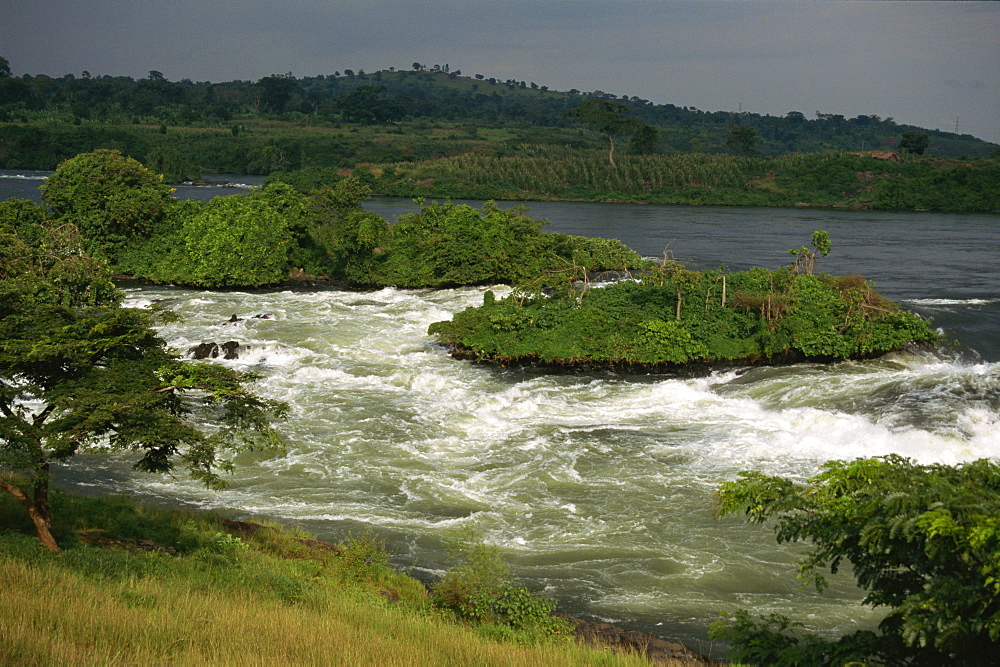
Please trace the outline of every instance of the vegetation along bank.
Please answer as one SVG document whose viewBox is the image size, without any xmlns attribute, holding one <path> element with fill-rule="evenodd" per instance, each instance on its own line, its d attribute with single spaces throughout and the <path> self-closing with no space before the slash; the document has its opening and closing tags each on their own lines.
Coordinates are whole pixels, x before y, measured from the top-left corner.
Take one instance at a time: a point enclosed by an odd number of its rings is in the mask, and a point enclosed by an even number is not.
<svg viewBox="0 0 1000 667">
<path fill-rule="evenodd" d="M 536 83 L 463 75 L 459 70 L 421 65 L 369 73 L 347 69 L 313 77 L 267 76 L 255 82 L 171 82 L 155 70 L 141 80 L 109 76 L 11 76 L 8 62 L 0 57 L 0 168 L 52 169 L 75 154 L 114 148 L 165 175 L 168 182 L 198 181 L 203 173 L 264 174 L 322 170 L 325 186 L 351 171 L 376 193 L 396 196 L 485 199 L 570 199 L 755 206 L 831 206 L 855 208 L 993 212 L 1000 210 L 998 146 L 968 135 L 903 125 L 875 115 L 845 116 L 817 111 L 813 119 L 796 110 L 781 116 L 699 110 L 598 91 L 554 91 Z"/>
</svg>

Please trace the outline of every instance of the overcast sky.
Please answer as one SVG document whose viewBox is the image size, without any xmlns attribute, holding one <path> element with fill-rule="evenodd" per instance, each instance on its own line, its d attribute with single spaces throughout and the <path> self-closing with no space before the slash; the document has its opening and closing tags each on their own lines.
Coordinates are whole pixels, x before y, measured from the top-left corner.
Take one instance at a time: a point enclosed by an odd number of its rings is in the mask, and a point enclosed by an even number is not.
<svg viewBox="0 0 1000 667">
<path fill-rule="evenodd" d="M 559 90 L 601 91 L 706 110 L 747 111 L 780 115 L 793 111 L 893 117 L 897 122 L 966 133 L 1000 144 L 1000 2 L 954 2 L 694 0 L 0 0 L 0 56 L 8 58 L 13 74 L 111 74 L 140 78 L 157 69 L 172 81 L 186 78 L 198 81 L 256 80 L 274 73 L 292 72 L 297 77 L 361 69 L 408 68 L 414 63 L 449 65 L 465 74 L 528 81 Z"/>
</svg>

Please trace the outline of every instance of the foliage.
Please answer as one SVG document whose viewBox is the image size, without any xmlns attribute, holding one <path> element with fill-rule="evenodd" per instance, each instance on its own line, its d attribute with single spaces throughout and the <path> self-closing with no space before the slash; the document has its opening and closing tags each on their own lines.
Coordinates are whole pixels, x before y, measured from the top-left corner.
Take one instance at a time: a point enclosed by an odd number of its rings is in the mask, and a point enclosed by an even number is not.
<svg viewBox="0 0 1000 667">
<path fill-rule="evenodd" d="M 777 157 L 701 154 L 623 156 L 613 166 L 598 152 L 570 152 L 551 149 L 532 155 L 491 155 L 469 154 L 422 162 L 393 163 L 392 178 L 375 184 L 383 193 L 399 196 L 462 196 L 503 199 L 578 199 L 725 205 L 778 206 L 808 205 L 866 209 L 912 209 L 944 211 L 1000 211 L 1000 164 L 994 158 L 959 162 L 924 158 L 899 163 L 851 153 L 822 153 L 787 155 Z"/>
<path fill-rule="evenodd" d="M 845 660 L 876 660 L 896 664 L 986 664 L 1000 641 L 1000 464 L 984 459 L 955 466 L 940 464 L 921 465 L 893 454 L 888 456 L 826 463 L 823 471 L 803 484 L 753 471 L 740 473 L 740 480 L 724 484 L 719 491 L 719 515 L 744 514 L 752 524 L 774 520 L 777 542 L 804 541 L 811 545 L 798 569 L 822 590 L 824 568 L 836 573 L 842 564 L 848 563 L 860 587 L 866 592 L 863 604 L 890 609 L 879 627 L 881 634 L 859 633 L 831 642 L 789 634 L 792 624 L 775 616 L 758 625 L 743 612 L 723 634 L 737 645 L 736 659 L 801 664 L 841 664 Z M 837 656 L 821 660 L 797 658 L 806 649 L 813 655 Z"/>
<path fill-rule="evenodd" d="M 634 155 L 647 155 L 659 152 L 662 137 L 660 132 L 656 127 L 649 125 L 642 125 L 633 132 L 629 142 L 629 152 Z"/>
<path fill-rule="evenodd" d="M 209 287 L 248 286 L 253 287 L 277 283 L 287 274 L 286 266 L 289 236 L 285 217 L 264 200 L 235 196 L 213 198 L 199 215 L 185 221 L 181 232 L 191 265 L 192 284 Z"/>
<path fill-rule="evenodd" d="M 305 201 L 306 212 L 305 217 L 308 236 L 324 254 L 324 272 L 333 277 L 357 284 L 369 284 L 378 261 L 384 251 L 382 247 L 389 232 L 389 225 L 379 215 L 363 210 L 360 202 L 369 198 L 372 191 L 355 176 L 337 180 L 334 185 L 324 185 L 311 190 Z"/>
<path fill-rule="evenodd" d="M 458 356 L 502 364 L 539 362 L 551 365 L 593 364 L 607 366 L 673 367 L 693 363 L 719 364 L 866 358 L 903 348 L 912 341 L 933 342 L 939 338 L 926 321 L 881 297 L 867 282 L 856 276 L 839 277 L 796 275 L 786 268 L 773 271 L 761 269 L 730 273 L 689 271 L 670 261 L 644 276 L 643 282 L 624 281 L 598 289 L 558 291 L 546 296 L 518 291 L 501 300 L 487 298 L 482 306 L 458 313 L 450 320 L 432 324 L 429 331 Z"/>
<path fill-rule="evenodd" d="M 526 635 L 533 643 L 542 638 L 569 637 L 572 627 L 568 621 L 553 615 L 555 603 L 548 599 L 533 594 L 525 588 L 513 583 L 508 566 L 504 562 L 498 548 L 487 545 L 478 540 L 473 529 L 456 534 L 450 544 L 453 555 L 460 560 L 433 587 L 432 601 L 437 605 L 453 611 L 462 619 L 472 622 L 506 626 Z M 493 632 L 493 636 L 504 634 Z"/>
<path fill-rule="evenodd" d="M 162 177 L 144 167 L 136 160 L 123 156 L 119 151 L 103 149 L 79 155 L 61 164 L 40 188 L 43 198 L 56 222 L 68 222 L 78 226 L 83 236 L 88 252 L 98 258 L 114 262 L 127 244 L 135 238 L 147 238 L 153 233 L 173 199 L 171 189 L 162 183 Z"/>
<path fill-rule="evenodd" d="M 636 131 L 642 124 L 636 119 L 629 116 L 629 108 L 621 103 L 598 98 L 590 98 L 577 107 L 567 111 L 567 115 L 575 118 L 586 126 L 593 130 L 601 133 L 608 137 L 610 144 L 608 159 L 611 166 L 615 164 L 614 158 L 615 136 L 622 134 L 630 134 Z"/>
<path fill-rule="evenodd" d="M 45 227 L 35 234 L 38 244 L 25 243 L 16 230 L 0 222 L 3 258 L 0 274 L 0 487 L 18 499 L 32 518 L 43 542 L 52 550 L 58 548 L 49 531 L 51 520 L 48 497 L 50 464 L 84 451 L 111 449 L 140 452 L 134 468 L 150 472 L 169 472 L 179 460 L 193 477 L 216 489 L 226 485 L 216 470 L 229 470 L 230 462 L 220 456 L 224 450 L 278 445 L 277 436 L 269 424 L 269 415 L 282 416 L 288 409 L 283 403 L 258 398 L 248 386 L 257 377 L 212 365 L 183 363 L 168 352 L 151 327 L 156 313 L 122 307 L 106 266 L 82 253 L 80 238 L 71 226 Z M 203 429 L 201 422 L 214 422 L 212 430 Z"/>
<path fill-rule="evenodd" d="M 155 173 L 161 174 L 164 181 L 168 183 L 180 183 L 188 181 L 202 181 L 200 170 L 174 146 L 158 145 L 152 149 L 143 161 L 146 166 Z"/>
<path fill-rule="evenodd" d="M 902 134 L 898 147 L 901 152 L 923 155 L 926 151 L 929 145 L 929 135 L 925 132 L 907 131 Z"/>
<path fill-rule="evenodd" d="M 817 253 L 824 257 L 828 255 L 831 249 L 831 245 L 828 232 L 819 230 L 813 232 L 811 242 L 814 250 L 811 250 L 805 246 L 788 250 L 790 254 L 796 257 L 791 267 L 794 273 L 809 275 L 813 273 L 815 266 Z"/>
<path fill-rule="evenodd" d="M 316 217 L 314 236 L 327 250 L 331 259 L 331 275 L 359 284 L 390 285 L 402 287 L 437 287 L 497 283 L 548 284 L 552 282 L 565 282 L 566 268 L 574 275 L 592 270 L 627 269 L 642 265 L 640 257 L 618 241 L 542 233 L 543 221 L 529 218 L 524 207 L 502 209 L 493 202 L 485 202 L 480 211 L 470 205 L 419 201 L 420 211 L 402 216 L 391 228 L 381 217 L 359 209 L 353 194 L 346 197 L 344 205 L 338 205 L 337 198 L 358 188 L 357 181 L 344 180 L 333 189 L 314 191 L 310 198 L 312 209 L 320 212 Z"/>
<path fill-rule="evenodd" d="M 758 131 L 753 128 L 740 125 L 734 125 L 729 128 L 729 132 L 726 141 L 726 145 L 736 153 L 743 156 L 755 155 L 755 148 L 759 135 Z"/>
<path fill-rule="evenodd" d="M 954 157 L 990 154 L 997 146 L 967 135 L 896 124 L 893 119 L 864 114 L 853 118 L 817 112 L 812 119 L 795 110 L 783 116 L 721 110 L 712 112 L 597 91 L 556 91 L 519 81 L 474 78 L 440 70 L 387 70 L 368 73 L 348 71 L 297 78 L 288 74 L 267 76 L 258 81 L 200 82 L 104 75 L 92 77 L 32 75 L 0 77 L 0 120 L 5 149 L 0 166 L 52 169 L 63 159 L 98 148 L 118 148 L 136 159 L 144 159 L 155 145 L 182 146 L 185 157 L 201 169 L 221 173 L 244 173 L 251 161 L 270 168 L 275 162 L 249 157 L 249 153 L 270 144 L 280 123 L 282 136 L 307 130 L 310 141 L 273 145 L 293 169 L 307 164 L 349 167 L 365 162 L 382 162 L 450 155 L 470 150 L 466 127 L 522 134 L 527 127 L 534 138 L 552 146 L 597 145 L 595 139 L 564 131 L 571 124 L 564 111 L 593 99 L 622 104 L 640 122 L 658 129 L 672 152 L 726 152 L 726 130 L 735 121 L 759 132 L 758 150 L 768 155 L 835 150 L 857 151 L 895 145 L 903 132 L 927 132 L 938 154 Z M 431 147 L 407 125 L 413 124 L 444 128 Z M 385 129 L 406 137 L 371 139 L 366 130 L 379 128 L 371 123 L 389 123 Z M 476 141 L 488 149 L 501 142 Z M 525 143 L 515 139 L 506 149 Z M 348 130 L 343 124 L 356 121 Z"/>
</svg>

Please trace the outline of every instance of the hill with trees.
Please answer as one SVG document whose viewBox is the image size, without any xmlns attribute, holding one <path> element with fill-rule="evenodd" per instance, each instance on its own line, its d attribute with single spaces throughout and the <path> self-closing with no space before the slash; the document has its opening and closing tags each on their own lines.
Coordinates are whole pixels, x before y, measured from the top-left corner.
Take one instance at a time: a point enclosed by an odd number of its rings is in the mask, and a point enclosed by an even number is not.
<svg viewBox="0 0 1000 667">
<path fill-rule="evenodd" d="M 156 70 L 139 80 L 121 76 L 79 74 L 13 76 L 5 59 L 0 70 L 0 123 L 50 132 L 64 125 L 62 135 L 96 138 L 114 126 L 130 135 L 149 125 L 156 131 L 174 127 L 223 130 L 239 137 L 247 120 L 277 121 L 323 134 L 332 127 L 386 125 L 410 121 L 456 124 L 457 137 L 437 137 L 446 144 L 463 139 L 460 128 L 543 128 L 569 131 L 515 137 L 514 141 L 586 148 L 599 146 L 599 138 L 582 132 L 568 112 L 593 99 L 622 106 L 634 119 L 660 132 L 655 149 L 662 152 L 731 152 L 730 131 L 736 125 L 751 133 L 753 150 L 761 155 L 838 150 L 864 151 L 900 148 L 906 132 L 926 134 L 926 147 L 935 154 L 953 157 L 990 155 L 1000 147 L 968 135 L 898 124 L 892 119 L 865 114 L 850 119 L 836 113 L 792 111 L 783 116 L 727 111 L 707 111 L 599 91 L 555 91 L 532 82 L 465 74 L 444 64 L 429 67 L 415 62 L 408 68 L 391 68 L 370 73 L 351 69 L 297 79 L 292 73 L 267 75 L 257 81 L 197 82 L 186 79 L 172 83 Z M 6 145 L 0 166 L 53 168 L 58 161 L 98 146 L 75 146 L 70 155 L 25 154 L 17 133 L 4 136 Z M 245 156 L 243 165 L 195 162 L 201 169 L 261 173 L 273 170 L 257 156 Z M 391 161 L 369 149 L 360 161 Z M 466 152 L 460 144 L 443 150 L 443 154 Z M 298 167 L 295 154 L 285 149 L 289 166 Z"/>
</svg>

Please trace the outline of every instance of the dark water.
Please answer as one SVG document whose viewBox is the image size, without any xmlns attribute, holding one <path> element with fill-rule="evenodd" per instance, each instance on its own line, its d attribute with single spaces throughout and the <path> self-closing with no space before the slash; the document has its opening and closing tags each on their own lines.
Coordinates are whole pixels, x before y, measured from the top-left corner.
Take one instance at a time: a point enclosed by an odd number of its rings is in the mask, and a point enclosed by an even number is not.
<svg viewBox="0 0 1000 667">
<path fill-rule="evenodd" d="M 829 231 L 833 252 L 818 262 L 818 270 L 834 274 L 860 274 L 872 281 L 884 295 L 931 319 L 967 350 L 973 350 L 987 360 L 1000 360 L 1000 216 L 985 214 L 948 214 L 921 212 L 881 212 L 822 209 L 794 209 L 548 202 L 527 202 L 530 216 L 550 221 L 549 231 L 619 239 L 644 256 L 661 257 L 667 248 L 676 260 L 694 269 L 774 267 L 789 263 L 788 249 L 809 244 L 813 230 Z M 391 220 L 417 208 L 409 199 L 378 198 L 365 206 Z"/>
</svg>

